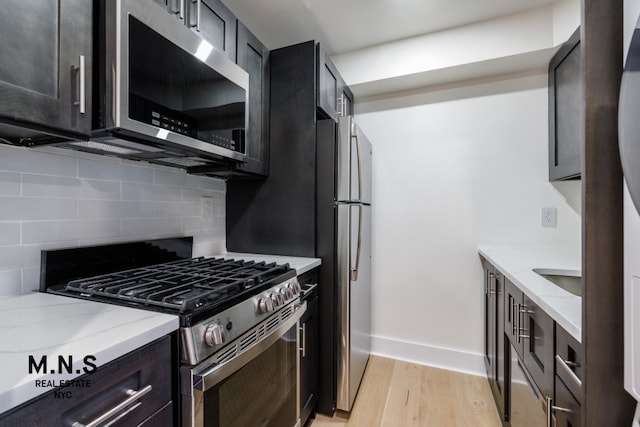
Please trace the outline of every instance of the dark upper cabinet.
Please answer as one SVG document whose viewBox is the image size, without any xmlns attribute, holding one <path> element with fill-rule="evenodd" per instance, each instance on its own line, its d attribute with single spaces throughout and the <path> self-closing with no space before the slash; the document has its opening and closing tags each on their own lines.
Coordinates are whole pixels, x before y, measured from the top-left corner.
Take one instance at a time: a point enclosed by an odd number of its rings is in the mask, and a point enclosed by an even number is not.
<svg viewBox="0 0 640 427">
<path fill-rule="evenodd" d="M 38 1 L 6 0 L 3 4 L 3 11 L 0 15 L 0 27 L 6 36 L 0 47 L 0 97 L 0 136 L 10 141 L 24 145 L 35 145 L 46 140 L 52 142 L 51 137 L 63 139 L 75 139 L 88 136 L 91 130 L 92 2 L 83 0 L 42 0 Z"/>
<path fill-rule="evenodd" d="M 186 22 L 189 27 L 198 32 L 212 44 L 217 49 L 224 53 L 230 58 L 236 60 L 236 16 L 219 0 L 184 0 L 188 6 L 187 8 Z"/>
<path fill-rule="evenodd" d="M 200 34 L 218 50 L 222 52 L 228 57 L 235 60 L 236 56 L 236 16 L 219 0 L 152 0 L 166 8 L 168 12 L 175 15 L 177 19 L 183 20 L 184 24 L 196 32 Z"/>
<path fill-rule="evenodd" d="M 270 81 L 269 50 L 238 20 L 237 25 L 237 64 L 249 73 L 249 124 L 245 138 L 246 162 L 238 165 L 237 171 L 260 176 L 268 176 L 269 164 L 269 93 Z"/>
<path fill-rule="evenodd" d="M 581 178 L 581 149 L 584 132 L 584 89 L 580 44 L 580 33 L 578 28 L 571 37 L 558 51 L 550 61 L 548 73 L 549 85 L 549 181 Z"/>
<path fill-rule="evenodd" d="M 319 112 L 323 118 L 330 118 L 337 121 L 337 117 L 349 115 L 353 113 L 353 95 L 340 75 L 337 69 L 327 54 L 321 46 L 317 44 L 317 107 Z"/>
</svg>

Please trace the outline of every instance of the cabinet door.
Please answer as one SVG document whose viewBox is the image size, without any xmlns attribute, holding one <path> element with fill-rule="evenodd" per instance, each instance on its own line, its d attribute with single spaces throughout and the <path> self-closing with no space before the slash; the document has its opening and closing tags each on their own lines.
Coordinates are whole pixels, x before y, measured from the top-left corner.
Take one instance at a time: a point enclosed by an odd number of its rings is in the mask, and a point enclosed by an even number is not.
<svg viewBox="0 0 640 427">
<path fill-rule="evenodd" d="M 560 378 L 556 375 L 555 380 L 555 396 L 554 409 L 555 427 L 578 427 L 583 425 L 581 421 L 581 409 L 580 404 Z"/>
<path fill-rule="evenodd" d="M 584 377 L 584 353 L 582 344 L 574 338 L 560 326 L 556 323 L 556 345 L 555 354 L 556 352 L 555 365 L 556 375 L 560 378 L 578 400 L 582 400 L 582 381 Z"/>
<path fill-rule="evenodd" d="M 262 176 L 268 175 L 269 155 L 269 50 L 238 20 L 237 35 L 237 64 L 249 73 L 249 123 L 245 138 L 246 162 L 239 165 L 238 170 Z"/>
<path fill-rule="evenodd" d="M 338 116 L 349 116 L 354 114 L 353 107 L 354 102 L 354 98 L 353 94 L 348 86 L 343 82 L 340 88 L 340 93 L 338 101 Z"/>
<path fill-rule="evenodd" d="M 523 361 L 528 371 L 543 394 L 547 396 L 553 396 L 554 366 L 554 357 L 555 353 L 554 348 L 554 323 L 552 318 L 548 315 L 528 297 L 524 295 L 524 304 L 521 308 L 522 321 L 520 329 L 524 336 Z"/>
<path fill-rule="evenodd" d="M 583 139 L 584 106 L 582 69 L 580 51 L 579 28 L 554 56 L 550 62 L 548 75 L 549 83 L 549 180 L 553 181 L 581 177 L 581 146 Z"/>
<path fill-rule="evenodd" d="M 199 0 L 193 1 L 185 0 L 188 4 L 188 16 L 187 23 L 193 30 L 198 32 L 206 38 L 215 48 L 224 53 L 234 61 L 236 58 L 236 18 L 226 6 L 219 0 Z"/>
<path fill-rule="evenodd" d="M 314 412 L 318 397 L 318 299 L 317 296 L 308 301 L 307 311 L 300 320 L 301 330 L 300 374 L 300 410 L 302 423 L 303 425 L 310 416 Z"/>
<path fill-rule="evenodd" d="M 505 352 L 503 302 L 504 294 L 504 276 L 495 270 L 492 266 L 488 265 L 485 269 L 485 364 L 490 386 L 499 412 L 503 418 L 506 416 L 505 411 Z"/>
<path fill-rule="evenodd" d="M 509 280 L 505 279 L 504 306 L 504 318 L 505 326 L 504 331 L 505 335 L 514 347 L 520 358 L 523 358 L 523 349 L 522 340 L 520 336 L 518 321 L 519 312 L 523 299 L 523 292 L 518 288 Z"/>
<path fill-rule="evenodd" d="M 3 11 L 0 15 L 0 27 L 5 35 L 4 42 L 0 44 L 0 92 L 0 120 L 14 124 L 21 124 L 30 127 L 55 130 L 71 136 L 87 136 L 91 130 L 91 87 L 92 11 L 91 2 L 83 0 L 4 0 Z"/>
<path fill-rule="evenodd" d="M 338 113 L 338 102 L 340 93 L 340 89 L 342 85 L 340 76 L 335 66 L 323 49 L 318 44 L 317 49 L 317 107 L 324 118 L 330 118 L 337 121 Z"/>
</svg>

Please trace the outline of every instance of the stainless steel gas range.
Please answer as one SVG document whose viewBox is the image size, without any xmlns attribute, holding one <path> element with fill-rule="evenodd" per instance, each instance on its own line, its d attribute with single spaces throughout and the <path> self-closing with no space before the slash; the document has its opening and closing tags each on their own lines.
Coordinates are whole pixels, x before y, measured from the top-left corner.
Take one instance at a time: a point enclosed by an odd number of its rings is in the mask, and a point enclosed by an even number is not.
<svg viewBox="0 0 640 427">
<path fill-rule="evenodd" d="M 179 376 L 181 420 L 183 426 L 268 426 L 279 427 L 300 426 L 299 369 L 299 321 L 306 309 L 306 302 L 300 300 L 301 289 L 294 270 L 285 264 L 218 258 L 191 258 L 191 238 L 179 238 L 42 252 L 41 291 L 178 315 L 180 320 L 179 343 L 180 349 Z"/>
</svg>

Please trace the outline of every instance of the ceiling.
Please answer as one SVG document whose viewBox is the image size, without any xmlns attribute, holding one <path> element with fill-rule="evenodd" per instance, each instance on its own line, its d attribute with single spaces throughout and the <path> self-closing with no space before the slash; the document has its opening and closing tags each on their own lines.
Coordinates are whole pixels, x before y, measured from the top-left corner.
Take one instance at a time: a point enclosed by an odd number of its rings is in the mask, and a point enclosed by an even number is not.
<svg viewBox="0 0 640 427">
<path fill-rule="evenodd" d="M 313 39 L 321 42 L 327 52 L 332 55 L 482 21 L 552 4 L 559 0 L 225 0 L 225 4 L 270 50 Z"/>
</svg>

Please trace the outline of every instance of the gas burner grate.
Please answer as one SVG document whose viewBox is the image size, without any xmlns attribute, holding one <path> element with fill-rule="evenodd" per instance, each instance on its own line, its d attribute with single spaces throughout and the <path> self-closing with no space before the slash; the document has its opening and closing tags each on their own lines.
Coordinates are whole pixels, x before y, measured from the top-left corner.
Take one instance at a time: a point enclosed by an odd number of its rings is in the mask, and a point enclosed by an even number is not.
<svg viewBox="0 0 640 427">
<path fill-rule="evenodd" d="M 275 279 L 286 280 L 292 271 L 287 264 L 281 264 L 230 259 L 200 257 L 170 262 L 113 273 L 70 281 L 66 286 L 66 290 L 86 296 L 93 296 L 159 307 L 182 313 L 188 313 L 205 306 L 213 307 L 228 300 L 251 292 L 253 288 L 259 288 Z"/>
</svg>

